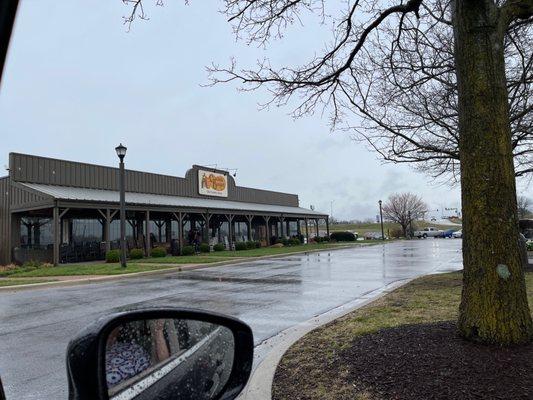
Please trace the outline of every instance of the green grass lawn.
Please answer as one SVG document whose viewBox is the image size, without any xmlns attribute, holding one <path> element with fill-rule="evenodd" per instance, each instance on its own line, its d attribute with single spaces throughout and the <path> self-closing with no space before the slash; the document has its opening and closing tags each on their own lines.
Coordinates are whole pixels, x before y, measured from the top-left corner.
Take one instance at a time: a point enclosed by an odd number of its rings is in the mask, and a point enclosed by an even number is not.
<svg viewBox="0 0 533 400">
<path fill-rule="evenodd" d="M 22 266 L 20 269 L 9 271 L 9 274 L 3 276 L 16 277 L 40 277 L 90 275 L 113 275 L 126 274 L 170 268 L 168 265 L 142 265 L 135 263 L 129 263 L 127 268 L 121 268 L 120 263 L 98 263 L 96 264 L 77 264 L 61 265 L 54 267 L 31 269 L 26 269 Z"/>
<path fill-rule="evenodd" d="M 339 231 L 357 231 L 360 237 L 367 232 L 381 232 L 381 225 L 378 223 L 362 223 L 358 224 L 330 224 L 330 232 Z M 429 226 L 434 227 L 438 229 L 444 230 L 453 229 L 460 230 L 461 226 L 441 225 L 425 221 L 417 221 L 413 223 L 413 229 L 422 229 Z M 401 227 L 397 224 L 388 222 L 384 222 L 384 230 L 386 234 L 388 230 L 399 229 Z M 320 230 L 324 230 L 326 229 L 325 225 L 320 225 Z"/>
<path fill-rule="evenodd" d="M 381 329 L 396 327 L 400 325 L 437 322 L 457 319 L 462 285 L 462 272 L 423 276 L 362 308 L 354 311 L 330 323 L 311 332 L 298 341 L 286 352 L 277 368 L 273 385 L 273 399 L 280 400 L 300 398 L 330 400 L 349 398 L 359 400 L 368 400 L 381 399 L 381 397 L 359 392 L 353 382 L 342 379 L 343 371 L 349 368 L 338 359 L 338 354 L 349 347 L 358 336 L 373 333 Z M 530 306 L 533 311 L 533 272 L 527 272 L 526 277 L 527 291 Z"/>
<path fill-rule="evenodd" d="M 0 287 L 14 286 L 38 283 L 50 282 L 54 282 L 56 280 L 50 279 L 11 279 L 8 278 L 4 279 L 0 279 Z"/>
<path fill-rule="evenodd" d="M 176 256 L 154 257 L 146 258 L 135 260 L 128 261 L 133 264 L 139 263 L 158 264 L 196 264 L 211 263 L 223 261 L 227 261 L 229 259 L 224 256 L 219 256 L 220 253 L 209 253 L 197 255 L 189 256 Z"/>
</svg>

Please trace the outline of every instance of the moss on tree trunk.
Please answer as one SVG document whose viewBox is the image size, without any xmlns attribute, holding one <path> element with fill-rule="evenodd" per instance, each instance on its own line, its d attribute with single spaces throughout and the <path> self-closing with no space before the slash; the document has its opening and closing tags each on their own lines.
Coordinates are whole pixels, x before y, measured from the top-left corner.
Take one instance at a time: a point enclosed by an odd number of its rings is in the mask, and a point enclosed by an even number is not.
<svg viewBox="0 0 533 400">
<path fill-rule="evenodd" d="M 497 344 L 523 343 L 532 339 L 533 325 L 527 301 L 524 274 L 519 252 L 516 188 L 512 153 L 503 46 L 505 28 L 500 25 L 499 10 L 492 0 L 454 0 L 454 13 L 455 57 L 458 79 L 460 151 L 463 218 L 463 238 L 464 282 L 460 308 L 459 327 L 461 334 L 468 339 Z"/>
</svg>

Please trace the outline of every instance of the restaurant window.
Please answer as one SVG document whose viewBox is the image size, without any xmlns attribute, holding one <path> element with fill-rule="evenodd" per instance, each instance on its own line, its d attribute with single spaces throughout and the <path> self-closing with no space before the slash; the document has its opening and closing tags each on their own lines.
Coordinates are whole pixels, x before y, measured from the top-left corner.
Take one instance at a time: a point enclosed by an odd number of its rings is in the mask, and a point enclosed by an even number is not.
<svg viewBox="0 0 533 400">
<path fill-rule="evenodd" d="M 53 230 L 53 225 L 50 218 L 31 217 L 33 218 L 21 218 L 20 241 L 21 247 L 34 247 L 47 246 L 53 244 L 54 239 Z"/>
<path fill-rule="evenodd" d="M 103 225 L 99 220 L 95 219 L 72 219 L 71 235 L 73 243 L 88 242 L 101 242 L 103 239 Z"/>
</svg>

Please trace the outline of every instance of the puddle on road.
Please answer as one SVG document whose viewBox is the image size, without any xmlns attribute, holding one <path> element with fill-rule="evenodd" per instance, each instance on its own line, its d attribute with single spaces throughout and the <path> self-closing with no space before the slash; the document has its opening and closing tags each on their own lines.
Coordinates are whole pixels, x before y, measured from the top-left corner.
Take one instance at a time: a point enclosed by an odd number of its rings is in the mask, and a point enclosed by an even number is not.
<svg viewBox="0 0 533 400">
<path fill-rule="evenodd" d="M 184 280 L 199 281 L 222 282 L 234 283 L 255 284 L 269 284 L 273 285 L 280 284 L 299 284 L 302 282 L 301 279 L 291 278 L 249 278 L 221 276 L 201 275 L 191 275 L 181 274 L 174 276 L 166 276 L 164 280 Z"/>
</svg>

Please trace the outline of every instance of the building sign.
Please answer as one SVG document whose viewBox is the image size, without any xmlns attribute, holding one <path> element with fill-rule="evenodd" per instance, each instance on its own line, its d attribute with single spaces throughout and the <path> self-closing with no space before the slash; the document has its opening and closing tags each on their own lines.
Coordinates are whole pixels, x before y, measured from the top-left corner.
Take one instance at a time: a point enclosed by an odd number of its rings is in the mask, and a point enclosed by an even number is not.
<svg viewBox="0 0 533 400">
<path fill-rule="evenodd" d="M 227 176 L 223 174 L 213 172 L 204 170 L 198 170 L 198 174 L 199 194 L 204 195 L 216 196 L 223 197 L 228 197 L 228 185 Z"/>
</svg>

